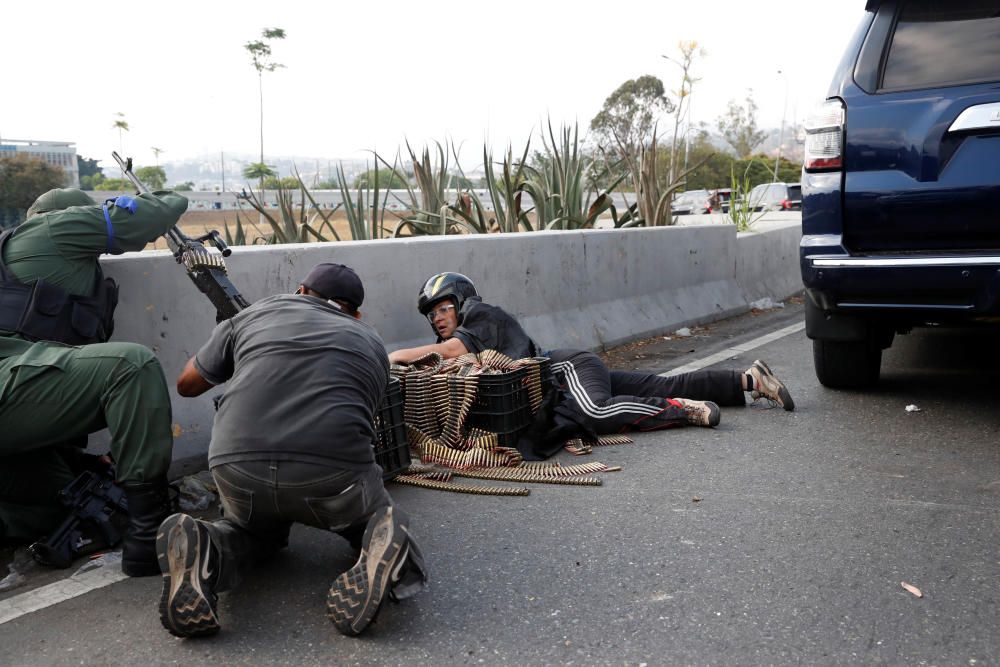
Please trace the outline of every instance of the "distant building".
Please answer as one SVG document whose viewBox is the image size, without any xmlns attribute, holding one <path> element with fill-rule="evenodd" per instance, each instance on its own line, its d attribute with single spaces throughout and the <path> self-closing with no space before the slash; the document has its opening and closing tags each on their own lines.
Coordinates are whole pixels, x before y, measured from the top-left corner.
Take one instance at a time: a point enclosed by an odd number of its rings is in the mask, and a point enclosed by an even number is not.
<svg viewBox="0 0 1000 667">
<path fill-rule="evenodd" d="M 75 143 L 65 142 L 7 139 L 3 139 L 0 143 L 0 156 L 7 156 L 20 153 L 44 160 L 48 164 L 62 169 L 66 173 L 65 187 L 80 187 L 79 172 Z"/>
</svg>

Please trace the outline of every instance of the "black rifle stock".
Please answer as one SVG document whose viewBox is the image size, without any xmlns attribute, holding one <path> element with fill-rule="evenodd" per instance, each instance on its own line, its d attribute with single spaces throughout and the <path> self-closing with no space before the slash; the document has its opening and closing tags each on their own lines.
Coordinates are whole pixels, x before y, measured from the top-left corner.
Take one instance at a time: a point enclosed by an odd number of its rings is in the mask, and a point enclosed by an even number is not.
<svg viewBox="0 0 1000 667">
<path fill-rule="evenodd" d="M 188 275 L 200 291 L 206 295 L 217 310 L 216 321 L 220 322 L 231 317 L 250 305 L 228 278 L 226 266 L 223 258 L 230 256 L 231 250 L 216 230 L 195 238 L 188 237 L 175 225 L 168 230 L 164 236 L 170 249 L 178 263 L 183 264 Z M 139 193 L 150 193 L 149 189 L 136 177 L 132 170 L 132 159 L 123 160 L 116 152 L 112 152 L 112 156 L 119 165 L 123 173 L 135 186 Z M 210 241 L 222 255 L 211 254 L 204 246 L 204 241 Z"/>
<path fill-rule="evenodd" d="M 123 521 L 127 513 L 127 501 L 123 490 L 115 484 L 112 474 L 100 475 L 91 471 L 85 471 L 68 486 L 58 493 L 60 501 L 70 509 L 70 514 L 46 540 L 33 543 L 28 549 L 34 559 L 44 565 L 60 568 L 68 568 L 76 557 L 115 546 L 122 541 L 122 533 L 116 523 Z"/>
</svg>

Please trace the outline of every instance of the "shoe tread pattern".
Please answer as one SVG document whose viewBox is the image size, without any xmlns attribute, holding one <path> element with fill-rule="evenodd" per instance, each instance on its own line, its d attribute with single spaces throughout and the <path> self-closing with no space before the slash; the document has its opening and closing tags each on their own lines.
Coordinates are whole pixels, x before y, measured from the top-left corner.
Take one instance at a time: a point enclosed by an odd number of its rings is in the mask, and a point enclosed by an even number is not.
<svg viewBox="0 0 1000 667">
<path fill-rule="evenodd" d="M 159 607 L 160 619 L 163 626 L 172 634 L 179 637 L 197 637 L 211 635 L 219 631 L 220 625 L 215 607 L 215 598 L 210 591 L 207 596 L 202 590 L 199 576 L 200 560 L 200 534 L 194 519 L 183 515 L 173 515 L 162 524 L 157 537 L 157 552 L 163 577 L 163 585 Z"/>
<path fill-rule="evenodd" d="M 376 616 L 386 596 L 391 572 L 402 554 L 406 539 L 405 527 L 397 523 L 392 513 L 392 508 L 388 508 L 366 531 L 362 552 L 356 564 L 337 578 L 331 586 L 327 598 L 327 614 L 338 631 L 347 635 L 359 635 Z"/>
</svg>

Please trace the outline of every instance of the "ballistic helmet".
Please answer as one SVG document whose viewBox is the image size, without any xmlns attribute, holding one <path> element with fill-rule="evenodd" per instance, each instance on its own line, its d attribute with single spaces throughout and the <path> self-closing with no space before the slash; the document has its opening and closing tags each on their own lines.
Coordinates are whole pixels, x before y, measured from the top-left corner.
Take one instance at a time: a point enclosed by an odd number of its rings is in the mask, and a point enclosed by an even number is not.
<svg viewBox="0 0 1000 667">
<path fill-rule="evenodd" d="M 449 298 L 454 302 L 456 309 L 460 311 L 465 301 L 469 297 L 478 295 L 475 287 L 471 280 L 463 274 L 452 272 L 445 272 L 434 275 L 427 280 L 419 292 L 418 303 L 418 309 L 420 313 L 426 316 L 433 306 L 440 301 Z"/>
<path fill-rule="evenodd" d="M 49 212 L 66 209 L 75 206 L 91 206 L 96 203 L 91 197 L 81 190 L 73 188 L 65 188 L 63 189 L 52 189 L 38 197 L 27 211 L 26 219 Z"/>
</svg>

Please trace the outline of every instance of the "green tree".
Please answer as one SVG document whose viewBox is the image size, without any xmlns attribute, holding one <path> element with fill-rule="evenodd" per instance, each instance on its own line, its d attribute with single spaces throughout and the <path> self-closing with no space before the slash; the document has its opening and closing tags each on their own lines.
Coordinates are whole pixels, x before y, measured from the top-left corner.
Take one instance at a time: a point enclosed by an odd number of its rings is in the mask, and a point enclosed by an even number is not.
<svg viewBox="0 0 1000 667">
<path fill-rule="evenodd" d="M 760 184 L 772 182 L 774 159 L 762 154 L 742 159 L 735 159 L 732 155 L 716 152 L 710 156 L 708 160 L 689 174 L 684 190 L 729 188 L 733 172 L 741 177 L 745 175 L 750 187 Z M 801 173 L 801 164 L 782 158 L 779 163 L 778 180 L 782 182 L 799 182 Z M 689 160 L 693 162 L 714 150 L 706 139 L 704 143 L 698 142 L 692 144 Z"/>
<path fill-rule="evenodd" d="M 752 91 L 748 89 L 744 105 L 740 105 L 734 100 L 729 101 L 727 111 L 717 119 L 717 127 L 724 140 L 732 147 L 739 158 L 749 158 L 753 152 L 766 139 L 766 132 L 757 129 L 756 115 L 758 108 L 753 98 Z"/>
<path fill-rule="evenodd" d="M 166 152 L 165 150 L 157 147 L 150 147 L 154 154 L 155 166 L 159 167 L 159 157 L 162 153 Z"/>
<path fill-rule="evenodd" d="M 27 210 L 37 197 L 51 189 L 65 186 L 66 173 L 60 168 L 50 165 L 43 160 L 23 153 L 16 153 L 12 156 L 0 158 L 0 209 Z"/>
<path fill-rule="evenodd" d="M 252 163 L 245 167 L 242 172 L 243 177 L 249 179 L 257 179 L 260 183 L 262 190 L 264 179 L 268 177 L 276 177 L 277 173 L 272 167 L 262 162 Z"/>
<path fill-rule="evenodd" d="M 406 189 L 408 184 L 405 178 L 400 174 L 389 168 L 386 168 L 377 170 L 378 184 L 379 189 Z M 352 187 L 357 188 L 368 189 L 374 187 L 375 179 L 375 169 L 370 169 L 355 178 Z"/>
<path fill-rule="evenodd" d="M 102 170 L 99 166 L 99 160 L 96 159 L 86 158 L 77 155 L 77 162 L 78 172 L 80 177 L 102 174 Z"/>
<path fill-rule="evenodd" d="M 81 176 L 80 179 L 80 189 L 87 191 L 99 190 L 105 179 L 103 173 L 97 173 L 97 174 Z"/>
<path fill-rule="evenodd" d="M 637 157 L 641 148 L 648 142 L 661 114 L 673 112 L 674 104 L 666 98 L 664 86 L 660 79 L 651 75 L 645 75 L 633 80 L 626 81 L 607 97 L 601 110 L 591 121 L 590 128 L 596 135 L 603 149 L 617 148 L 621 152 L 633 157 Z"/>
<path fill-rule="evenodd" d="M 292 176 L 281 178 L 280 179 L 275 176 L 267 176 L 263 182 L 263 188 L 275 190 L 279 189 L 294 190 L 299 190 L 299 181 L 296 177 Z"/>
<path fill-rule="evenodd" d="M 100 191 L 133 191 L 134 193 L 135 188 L 131 181 L 126 178 L 116 178 L 112 179 L 104 179 L 94 185 L 94 189 Z"/>
<path fill-rule="evenodd" d="M 802 163 L 798 162 L 794 162 L 783 157 L 780 157 L 777 178 L 777 182 L 795 183 L 799 182 L 801 178 Z M 771 165 L 773 170 L 773 161 Z"/>
<path fill-rule="evenodd" d="M 77 164 L 81 190 L 95 190 L 94 184 L 101 182 L 104 178 L 103 172 L 98 165 L 98 159 L 85 158 L 77 155 Z"/>
<path fill-rule="evenodd" d="M 262 39 L 248 42 L 243 46 L 250 55 L 252 64 L 258 75 L 259 93 L 260 164 L 264 164 L 264 114 L 263 99 L 262 76 L 264 72 L 272 72 L 285 66 L 271 60 L 272 52 L 270 40 L 285 39 L 286 33 L 282 28 L 264 28 L 262 32 Z M 263 177 L 261 177 L 260 184 L 263 190 Z"/>
<path fill-rule="evenodd" d="M 158 166 L 151 167 L 147 166 L 135 170 L 135 176 L 151 190 L 162 190 L 166 181 L 166 175 L 163 168 Z"/>
<path fill-rule="evenodd" d="M 710 176 L 701 177 L 701 175 L 711 171 L 710 165 L 723 161 L 728 179 L 728 166 L 732 161 L 732 156 L 726 155 L 719 155 L 709 140 L 707 132 L 703 129 L 696 131 L 693 127 L 690 132 L 684 135 L 685 142 L 679 141 L 675 150 L 668 145 L 663 146 L 657 153 L 657 174 L 668 174 L 672 164 L 678 172 L 685 170 L 690 165 L 705 161 L 685 177 L 681 190 L 701 189 L 696 183 L 706 179 L 711 180 Z M 721 180 L 719 185 L 714 187 L 726 187 Z"/>
<path fill-rule="evenodd" d="M 194 187 L 194 183 L 190 181 L 185 182 L 173 185 L 171 189 L 176 192 L 193 191 Z"/>
</svg>

